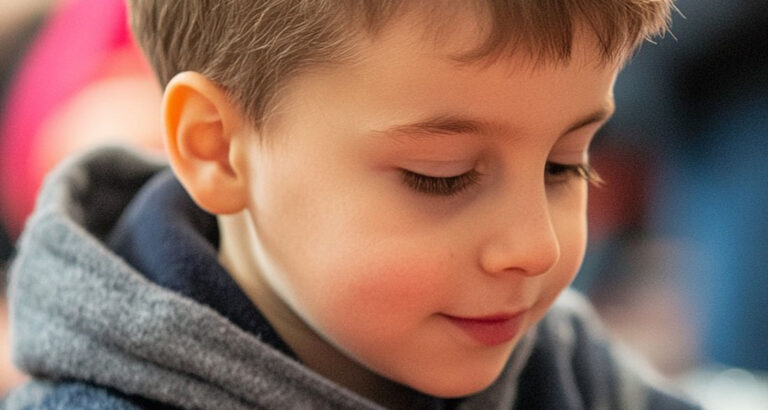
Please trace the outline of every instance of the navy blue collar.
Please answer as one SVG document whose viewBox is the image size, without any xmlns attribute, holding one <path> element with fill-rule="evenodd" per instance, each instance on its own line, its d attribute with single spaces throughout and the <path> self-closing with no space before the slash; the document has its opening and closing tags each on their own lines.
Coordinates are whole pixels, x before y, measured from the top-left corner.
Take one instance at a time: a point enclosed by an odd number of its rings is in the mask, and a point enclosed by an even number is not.
<svg viewBox="0 0 768 410">
<path fill-rule="evenodd" d="M 219 262 L 218 257 L 219 232 L 216 218 L 198 207 L 189 196 L 169 169 L 153 177 L 141 190 L 129 205 L 107 240 L 107 245 L 128 263 L 153 282 L 190 298 L 215 310 L 240 328 L 257 336 L 264 342 L 297 360 L 295 355 Z"/>
</svg>

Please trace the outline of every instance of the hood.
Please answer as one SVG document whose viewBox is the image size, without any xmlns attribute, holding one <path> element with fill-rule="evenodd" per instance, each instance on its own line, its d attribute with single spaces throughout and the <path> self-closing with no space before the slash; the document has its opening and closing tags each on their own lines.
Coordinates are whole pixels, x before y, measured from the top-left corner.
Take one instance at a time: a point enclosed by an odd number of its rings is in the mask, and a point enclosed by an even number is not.
<svg viewBox="0 0 768 410">
<path fill-rule="evenodd" d="M 39 198 L 36 210 L 19 242 L 19 253 L 11 269 L 10 298 L 14 361 L 25 371 L 39 378 L 81 380 L 183 408 L 212 409 L 291 408 L 380 409 L 377 405 L 317 374 L 233 323 L 212 308 L 152 282 L 103 244 L 131 200 L 150 178 L 167 167 L 162 161 L 143 157 L 122 148 L 107 148 L 89 153 L 64 163 L 47 180 Z M 499 379 L 484 391 L 461 402 L 460 409 L 478 409 L 511 408 L 515 400 L 517 379 L 532 349 L 534 336 L 530 333 L 522 340 Z"/>
</svg>

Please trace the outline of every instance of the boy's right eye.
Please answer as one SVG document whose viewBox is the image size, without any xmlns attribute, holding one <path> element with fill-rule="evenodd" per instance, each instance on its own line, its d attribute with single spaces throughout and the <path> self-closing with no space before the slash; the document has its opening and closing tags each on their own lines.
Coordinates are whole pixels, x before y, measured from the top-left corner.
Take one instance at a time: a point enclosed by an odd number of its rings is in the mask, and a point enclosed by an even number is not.
<svg viewBox="0 0 768 410">
<path fill-rule="evenodd" d="M 435 196 L 453 196 L 458 194 L 477 183 L 482 175 L 478 171 L 474 170 L 459 175 L 448 177 L 433 177 L 420 174 L 406 170 L 402 170 L 402 180 L 408 187 L 418 192 Z"/>
</svg>

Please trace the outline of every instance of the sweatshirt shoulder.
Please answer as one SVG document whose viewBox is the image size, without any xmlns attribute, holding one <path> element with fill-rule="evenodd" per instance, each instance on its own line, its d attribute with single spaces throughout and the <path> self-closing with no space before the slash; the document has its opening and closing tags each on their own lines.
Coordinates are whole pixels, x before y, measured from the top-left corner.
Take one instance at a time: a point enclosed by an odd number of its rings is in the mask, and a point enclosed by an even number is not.
<svg viewBox="0 0 768 410">
<path fill-rule="evenodd" d="M 544 392 L 552 408 L 629 409 L 695 409 L 699 408 L 670 387 L 670 382 L 666 381 L 639 357 L 610 336 L 601 323 L 597 314 L 587 300 L 575 291 L 569 289 L 562 294 L 537 328 L 537 342 L 528 365 L 524 371 L 521 382 L 530 386 L 521 386 L 522 396 L 527 391 L 539 397 L 530 397 L 531 401 L 540 403 L 542 396 L 534 394 L 535 391 Z"/>
<path fill-rule="evenodd" d="M 67 382 L 55 383 L 39 381 L 33 381 L 14 391 L 0 403 L 0 410 L 97 410 L 101 409 L 118 410 L 143 410 L 167 408 L 158 403 L 152 402 L 145 399 L 127 396 L 113 390 L 81 382 Z"/>
</svg>

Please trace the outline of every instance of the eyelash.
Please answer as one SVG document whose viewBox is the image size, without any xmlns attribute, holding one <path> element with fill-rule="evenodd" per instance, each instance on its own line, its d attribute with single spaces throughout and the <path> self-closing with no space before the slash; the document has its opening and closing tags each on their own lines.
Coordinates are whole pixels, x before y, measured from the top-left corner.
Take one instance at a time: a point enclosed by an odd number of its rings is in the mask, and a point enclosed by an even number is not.
<svg viewBox="0 0 768 410">
<path fill-rule="evenodd" d="M 402 170 L 403 181 L 407 186 L 416 191 L 424 194 L 436 196 L 444 196 L 448 197 L 457 195 L 479 182 L 482 174 L 475 170 L 472 170 L 463 174 L 450 177 L 431 177 L 416 173 L 406 170 Z M 596 171 L 588 164 L 577 164 L 573 165 L 548 162 L 545 169 L 545 173 L 552 175 L 560 180 L 548 182 L 551 184 L 560 184 L 568 182 L 573 178 L 580 178 L 595 186 L 601 186 L 604 182 Z"/>
</svg>

